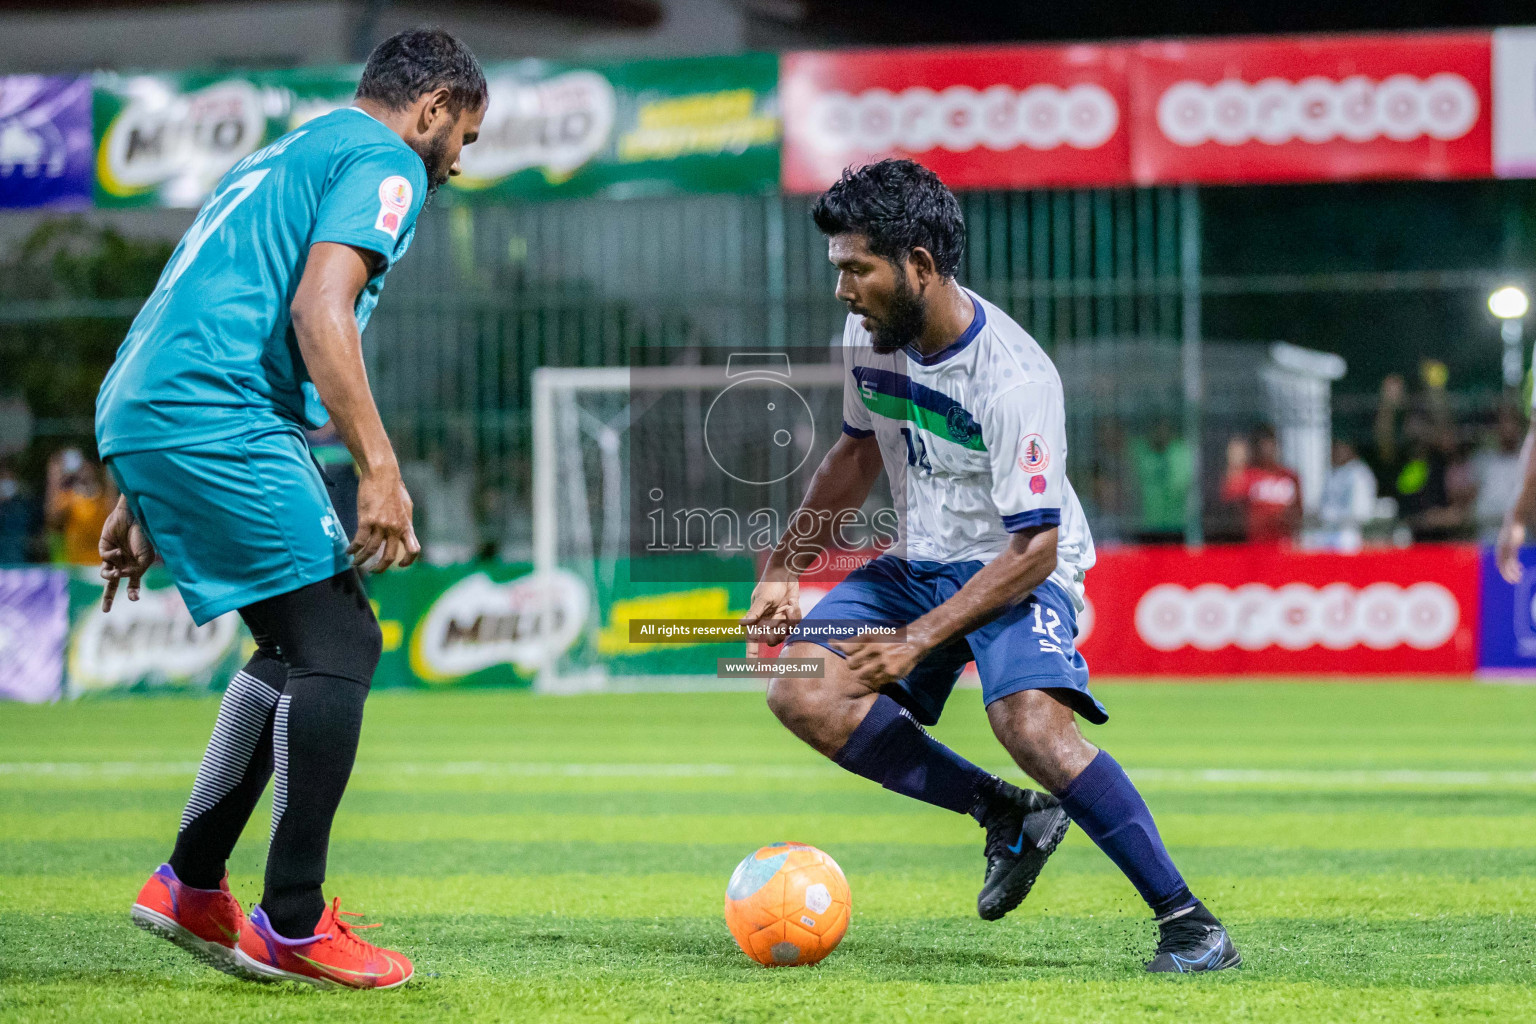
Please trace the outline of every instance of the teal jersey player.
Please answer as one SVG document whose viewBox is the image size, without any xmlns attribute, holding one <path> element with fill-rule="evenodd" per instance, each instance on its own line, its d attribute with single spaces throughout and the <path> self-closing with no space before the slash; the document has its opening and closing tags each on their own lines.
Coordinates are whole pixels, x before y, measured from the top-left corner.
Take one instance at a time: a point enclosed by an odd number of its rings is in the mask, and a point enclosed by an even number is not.
<svg viewBox="0 0 1536 1024">
<path fill-rule="evenodd" d="M 392 130 L 354 106 L 316 118 L 238 163 L 219 183 L 169 261 L 152 295 L 134 322 L 101 389 L 97 405 L 97 434 L 102 456 L 182 447 L 288 427 L 319 426 L 305 415 L 305 371 L 291 327 L 289 309 L 311 245 L 329 241 L 362 248 L 378 255 L 375 271 L 355 305 L 359 331 L 366 326 L 390 267 L 406 253 L 428 188 L 423 160 Z"/>
<path fill-rule="evenodd" d="M 136 318 L 98 395 L 96 426 L 99 448 L 131 511 L 164 558 L 194 620 L 199 622 L 348 570 L 348 538 L 309 452 L 303 430 L 323 423 L 326 414 L 309 381 L 289 312 L 313 246 L 329 241 L 370 254 L 370 276 L 353 303 L 359 332 L 366 325 L 389 270 L 407 250 L 430 183 L 423 160 L 395 131 L 355 106 L 316 118 L 240 161 L 221 180 L 174 252 L 149 300 Z M 236 534 L 242 545 L 223 543 Z"/>
<path fill-rule="evenodd" d="M 460 155 L 478 136 L 490 96 L 482 67 L 464 44 L 439 28 L 397 32 L 372 50 L 350 107 L 316 118 L 235 164 L 215 188 L 174 253 L 125 340 L 97 400 L 99 450 L 123 494 L 101 530 L 103 612 L 110 612 L 121 579 L 134 601 L 143 572 L 160 556 L 197 623 L 237 610 L 255 644 L 248 660 L 228 683 L 169 858 L 147 878 L 129 912 L 134 923 L 236 977 L 373 989 L 397 988 L 414 975 L 409 957 L 361 939 L 338 901 L 323 894 L 330 830 L 356 756 L 365 702 L 384 641 L 357 567 L 409 566 L 421 551 L 412 526 L 413 506 L 368 382 L 361 337 L 388 272 L 410 245 L 417 216 L 434 190 L 461 172 Z M 228 860 L 269 780 L 273 783 L 272 820 L 261 900 L 247 915 L 227 886 Z M 303 428 L 327 418 L 357 465 L 356 530 L 343 527 Z"/>
</svg>

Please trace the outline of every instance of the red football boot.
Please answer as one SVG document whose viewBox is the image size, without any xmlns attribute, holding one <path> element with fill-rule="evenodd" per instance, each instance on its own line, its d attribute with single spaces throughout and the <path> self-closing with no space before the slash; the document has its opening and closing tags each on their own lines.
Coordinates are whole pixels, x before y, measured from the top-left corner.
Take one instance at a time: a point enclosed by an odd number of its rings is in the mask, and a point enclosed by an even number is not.
<svg viewBox="0 0 1536 1024">
<path fill-rule="evenodd" d="M 354 934 L 358 930 L 377 926 L 352 924 L 343 919 L 362 915 L 339 910 L 339 897 L 325 910 L 312 936 L 298 939 L 283 938 L 273 930 L 261 906 L 254 907 L 235 954 L 240 966 L 249 974 L 268 980 L 293 980 L 323 988 L 390 989 L 404 984 L 413 975 L 413 965 L 405 955 L 370 943 Z"/>
<path fill-rule="evenodd" d="M 235 949 L 247 923 L 237 900 L 230 894 L 227 873 L 217 889 L 197 889 L 182 883 L 169 864 L 162 864 L 144 884 L 130 912 L 134 924 L 179 946 L 207 965 L 236 976 L 245 976 L 235 962 Z"/>
</svg>

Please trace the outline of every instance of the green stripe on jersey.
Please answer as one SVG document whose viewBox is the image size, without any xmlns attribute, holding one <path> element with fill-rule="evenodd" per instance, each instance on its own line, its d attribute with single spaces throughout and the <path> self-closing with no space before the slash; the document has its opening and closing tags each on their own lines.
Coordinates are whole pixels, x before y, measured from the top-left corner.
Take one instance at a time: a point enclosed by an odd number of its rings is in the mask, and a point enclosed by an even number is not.
<svg viewBox="0 0 1536 1024">
<path fill-rule="evenodd" d="M 870 392 L 860 388 L 859 393 L 863 402 L 872 413 L 894 420 L 908 421 L 932 435 L 971 450 L 982 452 L 987 450 L 979 431 L 972 429 L 959 432 L 952 430 L 947 417 L 917 404 L 909 398 L 901 398 L 880 392 Z"/>
</svg>

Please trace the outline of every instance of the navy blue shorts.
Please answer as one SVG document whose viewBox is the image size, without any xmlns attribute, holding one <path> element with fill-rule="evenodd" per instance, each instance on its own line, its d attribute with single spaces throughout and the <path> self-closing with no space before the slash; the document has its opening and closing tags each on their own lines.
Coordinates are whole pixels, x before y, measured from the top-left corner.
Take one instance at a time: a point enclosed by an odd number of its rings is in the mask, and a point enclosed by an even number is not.
<svg viewBox="0 0 1536 1024">
<path fill-rule="evenodd" d="M 966 663 L 976 661 L 986 705 L 1021 690 L 1046 689 L 1088 721 L 1101 725 L 1109 715 L 1088 689 L 1089 668 L 1075 646 L 1076 612 L 1070 597 L 1050 579 L 1036 588 L 1028 599 L 977 630 L 951 641 L 928 656 L 906 677 L 885 690 L 925 725 L 935 724 Z M 815 605 L 801 627 L 823 622 L 851 621 L 893 625 L 907 625 L 954 595 L 986 563 L 979 561 L 956 563 L 907 560 L 885 554 L 854 571 Z M 798 626 L 785 643 L 806 642 L 829 648 L 829 642 L 802 636 Z"/>
</svg>

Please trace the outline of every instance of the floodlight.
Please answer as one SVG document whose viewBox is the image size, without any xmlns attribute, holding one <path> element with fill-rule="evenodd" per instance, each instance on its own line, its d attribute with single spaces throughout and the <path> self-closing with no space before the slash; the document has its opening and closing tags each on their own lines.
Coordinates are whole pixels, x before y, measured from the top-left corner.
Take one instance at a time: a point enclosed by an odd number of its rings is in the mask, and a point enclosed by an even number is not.
<svg viewBox="0 0 1536 1024">
<path fill-rule="evenodd" d="M 1506 320 L 1522 318 L 1529 310 L 1529 299 L 1523 290 L 1518 287 L 1511 285 L 1502 287 L 1492 292 L 1488 298 L 1488 307 L 1495 317 Z"/>
</svg>

